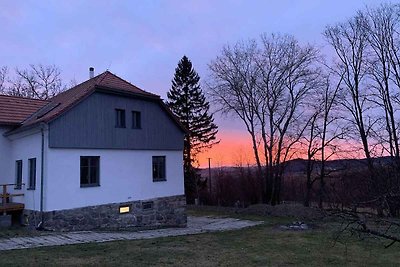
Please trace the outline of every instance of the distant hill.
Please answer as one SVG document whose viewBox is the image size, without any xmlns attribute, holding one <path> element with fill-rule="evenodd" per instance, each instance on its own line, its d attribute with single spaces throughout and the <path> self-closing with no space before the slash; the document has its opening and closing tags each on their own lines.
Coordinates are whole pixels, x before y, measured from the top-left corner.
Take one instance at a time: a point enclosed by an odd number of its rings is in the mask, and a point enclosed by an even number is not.
<svg viewBox="0 0 400 267">
<path fill-rule="evenodd" d="M 367 165 L 366 159 L 341 159 L 337 160 L 331 160 L 326 162 L 326 168 L 329 170 L 339 170 L 358 169 L 365 168 Z M 299 159 L 294 159 L 286 162 L 286 166 L 285 173 L 296 173 L 305 172 L 307 163 L 307 160 L 298 158 Z M 239 167 L 227 166 L 225 167 L 211 168 L 212 174 L 218 171 L 229 172 L 235 172 L 241 169 Z M 390 162 L 390 157 L 380 157 L 373 159 L 376 164 L 385 164 Z M 208 168 L 201 168 L 199 170 L 202 177 L 208 177 Z M 250 166 L 251 171 L 256 171 L 256 166 Z M 318 162 L 315 162 L 315 166 L 318 167 Z M 248 167 L 242 167 L 247 170 Z"/>
</svg>

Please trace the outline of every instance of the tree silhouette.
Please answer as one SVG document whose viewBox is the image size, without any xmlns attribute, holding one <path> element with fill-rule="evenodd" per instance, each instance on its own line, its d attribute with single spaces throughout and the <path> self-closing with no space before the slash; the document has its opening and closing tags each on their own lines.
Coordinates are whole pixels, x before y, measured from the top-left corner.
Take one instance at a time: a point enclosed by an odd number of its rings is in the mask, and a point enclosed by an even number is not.
<svg viewBox="0 0 400 267">
<path fill-rule="evenodd" d="M 199 152 L 212 147 L 215 144 L 219 142 L 216 138 L 218 128 L 214 123 L 213 115 L 210 113 L 209 104 L 202 91 L 199 83 L 200 77 L 194 69 L 190 60 L 184 55 L 175 70 L 175 74 L 172 83 L 171 89 L 167 95 L 168 99 L 167 104 L 172 111 L 179 119 L 189 132 L 185 137 L 184 144 L 184 164 L 185 186 L 185 192 L 188 203 L 193 203 L 194 199 L 197 195 L 197 175 L 193 165 Z"/>
</svg>

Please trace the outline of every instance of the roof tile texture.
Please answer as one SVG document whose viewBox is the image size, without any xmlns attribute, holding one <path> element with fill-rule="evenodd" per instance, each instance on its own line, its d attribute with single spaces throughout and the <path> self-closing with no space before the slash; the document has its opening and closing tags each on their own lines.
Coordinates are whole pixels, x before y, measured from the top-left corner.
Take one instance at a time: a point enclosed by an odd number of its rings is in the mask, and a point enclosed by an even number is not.
<svg viewBox="0 0 400 267">
<path fill-rule="evenodd" d="M 149 97 L 155 97 L 159 98 L 159 96 L 145 91 L 122 79 L 108 71 L 106 71 L 93 78 L 86 81 L 68 90 L 61 93 L 46 101 L 40 100 L 6 96 L 0 95 L 0 124 L 19 124 L 23 126 L 27 126 L 42 122 L 48 122 L 71 108 L 93 92 L 99 87 L 121 91 Z"/>
<path fill-rule="evenodd" d="M 0 95 L 0 124 L 18 125 L 20 123 L 44 106 L 50 102 L 48 101 L 18 97 L 14 96 Z"/>
</svg>

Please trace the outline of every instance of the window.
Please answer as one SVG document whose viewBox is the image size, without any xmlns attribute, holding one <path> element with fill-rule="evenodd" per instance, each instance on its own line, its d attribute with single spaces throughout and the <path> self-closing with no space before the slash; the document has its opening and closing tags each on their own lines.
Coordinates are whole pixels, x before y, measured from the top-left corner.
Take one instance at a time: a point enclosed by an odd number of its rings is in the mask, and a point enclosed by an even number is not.
<svg viewBox="0 0 400 267">
<path fill-rule="evenodd" d="M 156 181 L 166 181 L 166 165 L 165 167 L 166 157 L 164 156 L 153 156 L 152 159 L 152 164 L 153 178 L 153 182 Z"/>
<path fill-rule="evenodd" d="M 29 183 L 28 190 L 34 190 L 36 186 L 36 158 L 32 158 L 28 160 L 29 172 Z"/>
<path fill-rule="evenodd" d="M 116 112 L 116 126 L 114 127 L 119 128 L 126 128 L 125 117 L 125 110 L 121 109 L 117 109 L 115 110 Z"/>
<path fill-rule="evenodd" d="M 98 186 L 100 185 L 99 180 L 99 171 L 100 157 L 98 156 L 81 156 L 80 159 L 80 186 L 83 187 L 91 187 Z"/>
<path fill-rule="evenodd" d="M 153 209 L 153 206 L 154 202 L 152 201 L 148 201 L 146 202 L 142 202 L 142 209 L 144 210 Z"/>
<path fill-rule="evenodd" d="M 22 160 L 17 160 L 16 163 L 15 168 L 16 176 L 15 189 L 21 189 L 22 187 Z"/>
<path fill-rule="evenodd" d="M 138 111 L 132 111 L 132 128 L 135 129 L 141 129 L 141 113 Z"/>
</svg>

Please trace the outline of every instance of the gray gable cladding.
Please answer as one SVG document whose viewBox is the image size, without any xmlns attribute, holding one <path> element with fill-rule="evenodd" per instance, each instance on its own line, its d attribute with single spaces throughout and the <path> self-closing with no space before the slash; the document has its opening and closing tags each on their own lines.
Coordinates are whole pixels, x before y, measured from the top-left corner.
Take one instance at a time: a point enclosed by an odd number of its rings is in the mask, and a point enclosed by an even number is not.
<svg viewBox="0 0 400 267">
<path fill-rule="evenodd" d="M 70 110 L 53 121 L 49 123 L 49 148 L 82 148 L 115 149 L 160 150 L 183 150 L 184 133 L 177 124 L 156 101 L 99 92 L 95 92 Z M 126 128 L 115 128 L 115 121 L 116 117 L 114 109 L 124 109 L 126 114 Z M 141 129 L 132 129 L 132 111 L 137 111 L 141 112 Z"/>
</svg>

